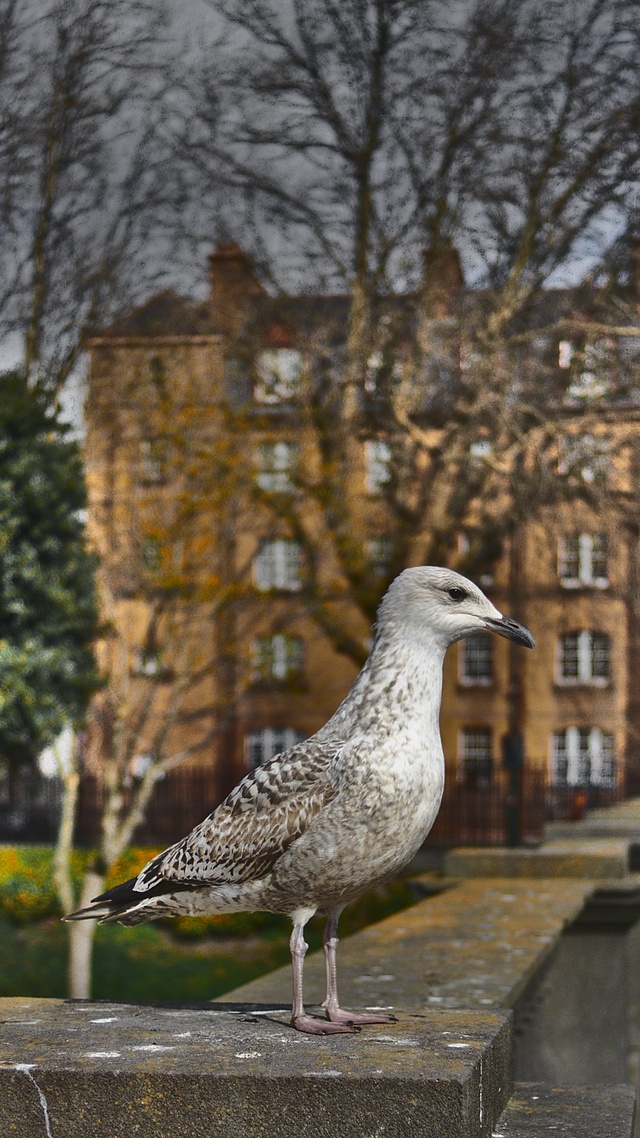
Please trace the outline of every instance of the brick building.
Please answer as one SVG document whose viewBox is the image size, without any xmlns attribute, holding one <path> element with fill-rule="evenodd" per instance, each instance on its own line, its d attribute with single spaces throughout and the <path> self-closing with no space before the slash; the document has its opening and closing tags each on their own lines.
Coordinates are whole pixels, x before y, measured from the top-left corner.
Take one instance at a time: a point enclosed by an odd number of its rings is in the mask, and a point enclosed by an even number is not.
<svg viewBox="0 0 640 1138">
<path fill-rule="evenodd" d="M 169 732 L 174 748 L 196 737 L 210 741 L 194 748 L 193 762 L 217 771 L 220 795 L 248 768 L 318 728 L 334 710 L 357 673 L 358 663 L 340 642 L 341 634 L 365 646 L 371 626 L 350 602 L 329 547 L 324 550 L 320 518 L 314 565 L 283 505 L 320 461 L 300 415 L 300 383 L 318 328 L 339 359 L 350 304 L 347 297 L 298 297 L 276 303 L 266 292 L 239 246 L 226 245 L 210 256 L 211 292 L 207 302 L 192 304 L 167 291 L 91 337 L 86 447 L 90 533 L 108 571 L 110 619 L 119 626 L 129 674 L 154 682 L 165 702 L 170 699 L 180 610 L 201 612 L 200 669 Z M 556 786 L 614 788 L 637 778 L 640 701 L 636 676 L 638 653 L 638 529 L 633 504 L 638 487 L 639 362 L 633 336 L 593 337 L 587 331 L 574 339 L 557 330 L 533 340 L 526 367 L 537 383 L 563 381 L 566 396 L 557 412 L 568 453 L 579 463 L 586 488 L 599 479 L 613 485 L 625 513 L 604 509 L 580 491 L 547 508 L 510 537 L 481 581 L 497 606 L 531 626 L 538 640 L 535 653 L 523 653 L 497 638 L 474 637 L 452 648 L 446 660 L 442 728 L 450 784 L 477 788 L 504 781 L 504 737 L 521 736 L 527 766 Z M 390 572 L 392 516 L 386 498 L 390 451 L 375 421 L 375 382 L 371 382 L 371 407 L 363 406 L 348 479 L 364 535 L 371 588 L 382 587 Z M 151 599 L 160 586 L 173 599 L 173 643 L 167 643 L 166 617 L 150 623 Z M 560 312 L 585 308 L 585 290 L 556 290 L 541 301 Z M 607 398 L 606 367 L 627 366 L 624 397 Z M 468 301 L 456 257 L 447 260 L 446 292 Z M 310 570 L 323 589 L 332 624 L 316 619 Z M 435 302 L 435 324 L 452 324 L 452 307 L 441 298 Z M 489 445 L 480 427 L 468 460 L 481 461 Z M 585 401 L 598 411 L 586 442 L 583 430 Z M 428 398 L 433 371 L 424 374 L 418 400 Z M 113 648 L 103 646 L 103 666 L 114 672 Z M 131 756 L 132 768 L 144 763 L 144 740 Z M 609 355 L 605 369 L 592 361 L 605 345 Z M 420 562 L 418 545 L 405 562 Z M 407 352 L 406 334 L 397 351 Z"/>
</svg>

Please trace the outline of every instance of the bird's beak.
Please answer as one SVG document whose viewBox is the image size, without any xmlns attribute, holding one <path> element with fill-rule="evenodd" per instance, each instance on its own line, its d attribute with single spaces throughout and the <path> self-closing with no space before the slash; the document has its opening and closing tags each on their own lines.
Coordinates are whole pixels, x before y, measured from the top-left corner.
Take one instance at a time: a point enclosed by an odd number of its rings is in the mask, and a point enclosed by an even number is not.
<svg viewBox="0 0 640 1138">
<path fill-rule="evenodd" d="M 527 627 L 512 619 L 501 615 L 500 619 L 488 618 L 484 618 L 484 625 L 487 630 L 498 634 L 516 643 L 529 648 L 535 647 L 535 640 L 531 632 Z"/>
</svg>

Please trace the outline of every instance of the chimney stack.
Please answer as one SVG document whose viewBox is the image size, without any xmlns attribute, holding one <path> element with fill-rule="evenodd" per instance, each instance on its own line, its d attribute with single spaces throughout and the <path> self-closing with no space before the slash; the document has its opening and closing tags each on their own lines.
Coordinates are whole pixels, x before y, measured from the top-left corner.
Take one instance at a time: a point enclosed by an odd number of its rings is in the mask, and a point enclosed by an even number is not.
<svg viewBox="0 0 640 1138">
<path fill-rule="evenodd" d="M 214 319 L 224 333 L 231 336 L 238 334 L 245 321 L 252 302 L 258 298 L 267 295 L 265 289 L 255 275 L 250 260 L 238 244 L 234 242 L 220 242 L 214 252 L 208 256 L 210 271 L 210 296 L 209 301 Z"/>
<path fill-rule="evenodd" d="M 430 319 L 441 320 L 454 315 L 459 295 L 465 286 L 458 251 L 453 244 L 447 242 L 434 250 L 428 246 L 423 249 L 423 292 L 426 311 Z"/>
</svg>

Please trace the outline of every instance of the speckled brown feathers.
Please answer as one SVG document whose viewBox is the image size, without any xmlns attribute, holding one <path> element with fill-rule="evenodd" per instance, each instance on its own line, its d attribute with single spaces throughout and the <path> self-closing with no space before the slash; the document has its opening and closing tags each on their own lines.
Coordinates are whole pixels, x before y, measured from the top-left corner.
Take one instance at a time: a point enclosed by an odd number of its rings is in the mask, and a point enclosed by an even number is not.
<svg viewBox="0 0 640 1138">
<path fill-rule="evenodd" d="M 329 754 L 310 740 L 276 756 L 243 778 L 218 808 L 183 839 L 151 861 L 138 877 L 134 892 L 144 895 L 161 880 L 207 885 L 235 884 L 265 876 L 277 860 L 304 831 L 320 810 L 335 798 L 337 791 L 330 777 Z"/>
</svg>

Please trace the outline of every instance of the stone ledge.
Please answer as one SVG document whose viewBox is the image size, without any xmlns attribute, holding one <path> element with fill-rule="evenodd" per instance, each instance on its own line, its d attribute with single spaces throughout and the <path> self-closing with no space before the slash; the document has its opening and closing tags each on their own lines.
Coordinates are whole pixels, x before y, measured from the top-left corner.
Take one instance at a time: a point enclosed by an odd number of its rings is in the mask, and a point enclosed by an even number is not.
<svg viewBox="0 0 640 1138">
<path fill-rule="evenodd" d="M 458 1012 L 399 1013 L 397 1024 L 366 1028 L 358 1035 L 317 1038 L 297 1033 L 287 1026 L 288 1010 L 282 1006 L 126 1005 L 102 1002 L 7 998 L 0 1000 L 0 1116 L 2 1138 L 129 1138 L 136 1134 L 150 1138 L 306 1138 L 376 1138 L 383 1122 L 386 1138 L 488 1138 L 512 1091 L 510 1017 L 503 1013 Z"/>
<path fill-rule="evenodd" d="M 633 1088 L 627 1086 L 587 1088 L 548 1087 L 542 1084 L 516 1084 L 513 1097 L 496 1125 L 493 1138 L 632 1138 L 635 1109 L 635 1096 Z"/>
</svg>

